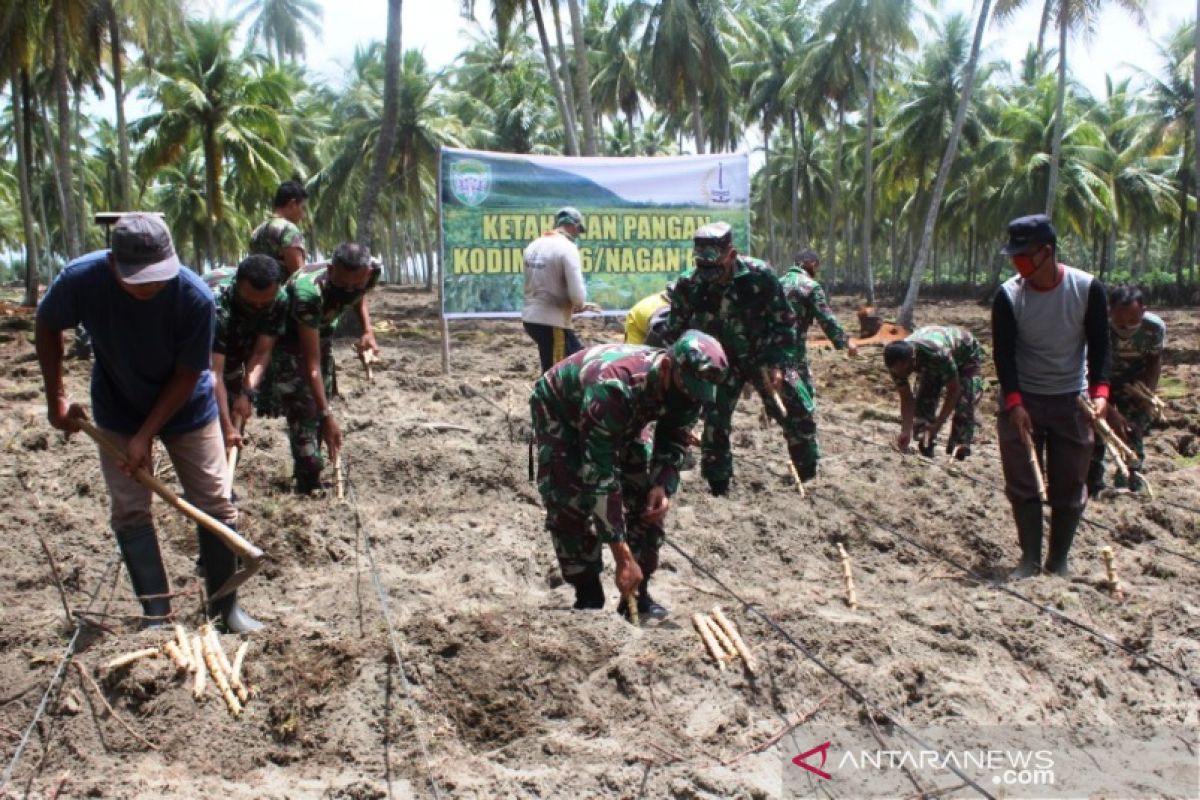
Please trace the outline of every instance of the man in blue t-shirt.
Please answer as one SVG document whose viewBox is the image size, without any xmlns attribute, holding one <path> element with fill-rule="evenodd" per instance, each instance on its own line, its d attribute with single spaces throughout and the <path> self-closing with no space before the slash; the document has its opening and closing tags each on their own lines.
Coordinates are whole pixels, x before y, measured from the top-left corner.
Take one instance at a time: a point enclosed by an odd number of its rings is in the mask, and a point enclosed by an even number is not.
<svg viewBox="0 0 1200 800">
<path fill-rule="evenodd" d="M 73 260 L 55 280 L 37 309 L 36 346 L 44 381 L 50 425 L 69 434 L 80 430 L 76 420 L 88 418 L 86 406 L 70 400 L 63 382 L 63 331 L 82 322 L 91 335 L 95 358 L 91 378 L 92 410 L 99 428 L 126 453 L 121 461 L 100 450 L 101 467 L 111 500 L 111 524 L 148 624 L 160 624 L 170 617 L 169 585 L 151 515 L 150 491 L 132 477 L 138 468 L 150 468 L 153 437 L 161 437 L 189 502 L 233 528 L 238 517 L 225 486 L 225 454 L 209 366 L 215 321 L 213 296 L 202 280 L 179 263 L 168 229 L 156 214 L 125 214 L 112 230 L 112 251 L 98 251 Z M 236 556 L 218 537 L 198 527 L 200 556 L 210 597 L 237 571 Z M 257 630 L 262 625 L 240 609 L 234 592 L 210 604 L 209 616 L 219 616 L 231 633 Z"/>
</svg>

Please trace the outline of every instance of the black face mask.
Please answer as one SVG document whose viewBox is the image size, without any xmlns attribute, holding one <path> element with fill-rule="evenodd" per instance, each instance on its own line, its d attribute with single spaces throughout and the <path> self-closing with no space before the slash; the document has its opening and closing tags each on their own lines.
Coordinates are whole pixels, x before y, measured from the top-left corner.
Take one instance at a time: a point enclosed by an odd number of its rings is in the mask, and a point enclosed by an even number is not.
<svg viewBox="0 0 1200 800">
<path fill-rule="evenodd" d="M 233 306 L 240 316 L 250 319 L 255 319 L 263 315 L 269 309 L 265 308 L 258 308 L 243 300 L 235 290 L 233 293 Z"/>
<path fill-rule="evenodd" d="M 695 273 L 698 279 L 704 282 L 714 282 L 720 279 L 724 271 L 722 265 L 696 264 Z"/>
<path fill-rule="evenodd" d="M 356 289 L 350 289 L 339 287 L 329 282 L 326 288 L 326 299 L 332 303 L 338 305 L 346 305 L 354 301 L 361 294 L 362 290 Z"/>
</svg>

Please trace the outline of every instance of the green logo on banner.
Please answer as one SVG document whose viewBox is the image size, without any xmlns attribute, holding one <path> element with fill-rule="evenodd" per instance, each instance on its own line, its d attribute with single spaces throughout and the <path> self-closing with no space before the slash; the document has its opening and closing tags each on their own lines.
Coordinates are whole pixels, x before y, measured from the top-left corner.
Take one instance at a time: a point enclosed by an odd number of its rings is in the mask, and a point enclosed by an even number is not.
<svg viewBox="0 0 1200 800">
<path fill-rule="evenodd" d="M 464 204 L 471 207 L 479 206 L 488 196 L 491 188 L 492 175 L 490 166 L 478 160 L 469 159 L 455 162 L 450 171 L 450 185 L 455 196 Z"/>
</svg>

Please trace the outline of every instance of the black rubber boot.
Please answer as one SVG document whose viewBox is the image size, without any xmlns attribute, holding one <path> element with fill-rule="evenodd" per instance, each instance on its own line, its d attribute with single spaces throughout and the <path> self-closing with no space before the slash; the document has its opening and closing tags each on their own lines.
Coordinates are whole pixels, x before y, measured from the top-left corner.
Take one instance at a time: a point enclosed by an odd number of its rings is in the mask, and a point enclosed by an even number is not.
<svg viewBox="0 0 1200 800">
<path fill-rule="evenodd" d="M 729 492 L 730 480 L 708 480 L 708 483 L 712 496 L 717 497 L 727 496 Z"/>
<path fill-rule="evenodd" d="M 578 610 L 591 609 L 603 609 L 605 602 L 605 596 L 599 573 L 589 573 L 573 576 L 566 581 L 575 587 L 576 598 L 573 608 Z"/>
<path fill-rule="evenodd" d="M 299 495 L 308 496 L 320 491 L 322 488 L 320 477 L 320 473 L 313 474 L 296 472 L 295 477 L 295 492 Z"/>
<path fill-rule="evenodd" d="M 1018 538 L 1022 553 L 1020 563 L 1010 574 L 1010 578 L 1017 579 L 1031 577 L 1040 574 L 1043 531 L 1043 521 L 1042 508 L 1039 500 L 1012 503 L 1013 516 L 1018 530 Z"/>
<path fill-rule="evenodd" d="M 1083 507 L 1063 507 L 1051 509 L 1049 553 L 1044 567 L 1048 573 L 1061 577 L 1068 577 L 1070 573 L 1068 559 L 1070 549 L 1083 514 Z"/>
<path fill-rule="evenodd" d="M 116 537 L 135 593 L 139 598 L 145 618 L 141 627 L 153 627 L 166 624 L 171 611 L 168 579 L 161 557 L 158 540 L 153 525 L 117 530 Z"/>
<path fill-rule="evenodd" d="M 210 598 L 220 590 L 237 569 L 237 560 L 233 552 L 217 537 L 205 529 L 197 527 L 201 563 L 204 569 L 207 593 Z M 207 616 L 217 621 L 226 633 L 246 633 L 260 630 L 265 626 L 244 611 L 237 602 L 237 595 L 236 591 L 208 603 Z"/>
<path fill-rule="evenodd" d="M 649 595 L 648 590 L 649 577 L 640 582 L 637 600 L 638 611 L 640 616 L 661 620 L 666 618 L 669 614 L 668 610 Z"/>
</svg>

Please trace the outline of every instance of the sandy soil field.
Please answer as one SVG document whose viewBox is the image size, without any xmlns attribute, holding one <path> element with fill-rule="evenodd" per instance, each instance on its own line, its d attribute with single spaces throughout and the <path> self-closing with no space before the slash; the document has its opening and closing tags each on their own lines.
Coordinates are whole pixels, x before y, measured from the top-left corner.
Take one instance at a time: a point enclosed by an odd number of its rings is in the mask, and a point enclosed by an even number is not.
<svg viewBox="0 0 1200 800">
<path fill-rule="evenodd" d="M 436 310 L 430 294 L 385 287 L 372 300 L 384 359 L 369 385 L 346 340 L 337 344 L 350 502 L 290 496 L 287 445 L 280 420 L 254 420 L 237 483 L 244 533 L 269 554 L 269 565 L 242 591 L 243 604 L 270 626 L 250 641 L 245 670 L 253 692 L 240 719 L 233 719 L 211 685 L 199 701 L 165 658 L 146 659 L 120 671 L 101 669 L 113 657 L 167 640 L 162 630 L 140 632 L 122 616 L 138 612 L 107 525 L 108 503 L 93 445 L 48 428 L 27 318 L 0 317 L 0 768 L 7 767 L 72 634 L 40 536 L 54 556 L 68 603 L 101 624 L 83 629 L 75 659 L 98 682 L 95 689 L 71 666 L 0 797 L 459 798 L 783 798 L 789 759 L 814 744 L 819 727 L 893 721 L 965 731 L 1028 723 L 1063 732 L 1110 726 L 1135 737 L 1168 726 L 1199 727 L 1196 683 L 1200 676 L 1200 326 L 1194 309 L 1163 310 L 1171 334 L 1162 392 L 1170 407 L 1165 422 L 1149 439 L 1148 475 L 1159 499 L 1123 495 L 1092 503 L 1075 545 L 1073 580 L 1038 578 L 1007 586 L 1119 643 L 1116 647 L 990 585 L 1016 562 L 1019 549 L 1000 485 L 991 391 L 981 406 L 978 446 L 961 468 L 899 455 L 885 445 L 895 431 L 896 403 L 876 348 L 853 360 L 832 351 L 816 354 L 822 474 L 804 499 L 791 486 L 780 432 L 760 426 L 758 398 L 743 400 L 734 419 L 737 478 L 730 498 L 710 498 L 697 471 L 686 472 L 668 522 L 668 536 L 712 575 L 667 546 L 654 589 L 672 617 L 637 630 L 617 617 L 609 568 L 604 612 L 572 611 L 570 587 L 561 584 L 535 487 L 527 480 L 527 394 L 537 373 L 535 349 L 515 321 L 453 324 L 450 376 L 441 373 Z M 156 501 L 156 517 L 182 623 L 192 630 L 200 622 L 193 527 Z M 689 618 L 718 604 L 735 620 L 760 664 L 753 676 L 734 661 L 722 672 L 705 654 Z M 921 322 L 964 324 L 989 342 L 986 308 L 949 302 L 921 308 Z M 1117 770 L 1109 797 L 1158 796 L 1157 783 Z M 912 776 L 910 796 L 963 783 L 944 772 Z M 838 544 L 852 559 L 860 607 L 845 604 Z M 1114 547 L 1124 598 L 1110 596 L 1099 552 Z M 619 328 L 588 320 L 579 326 L 587 344 L 620 340 Z M 72 361 L 68 379 L 76 397 L 86 397 L 87 362 Z M 783 627 L 791 642 L 736 600 L 712 576 Z M 850 298 L 837 298 L 841 319 L 851 322 Z M 159 474 L 174 480 L 164 457 Z"/>
</svg>

